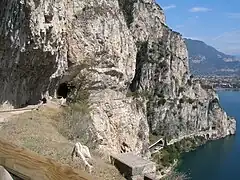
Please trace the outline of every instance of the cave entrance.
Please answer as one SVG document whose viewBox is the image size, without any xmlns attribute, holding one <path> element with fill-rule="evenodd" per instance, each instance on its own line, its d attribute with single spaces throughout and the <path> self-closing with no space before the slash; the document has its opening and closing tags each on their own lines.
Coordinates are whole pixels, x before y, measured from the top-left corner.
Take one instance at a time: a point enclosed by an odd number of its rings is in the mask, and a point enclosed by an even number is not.
<svg viewBox="0 0 240 180">
<path fill-rule="evenodd" d="M 57 97 L 59 98 L 63 98 L 61 97 L 66 98 L 67 98 L 67 96 L 70 90 L 67 83 L 64 83 L 60 84 L 57 90 Z"/>
</svg>

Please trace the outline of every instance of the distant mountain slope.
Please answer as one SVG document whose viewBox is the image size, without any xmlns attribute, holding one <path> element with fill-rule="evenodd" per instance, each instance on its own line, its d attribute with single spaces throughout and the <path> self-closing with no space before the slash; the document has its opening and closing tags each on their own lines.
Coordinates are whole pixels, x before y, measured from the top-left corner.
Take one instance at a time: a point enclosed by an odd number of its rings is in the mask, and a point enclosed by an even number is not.
<svg viewBox="0 0 240 180">
<path fill-rule="evenodd" d="M 224 54 L 225 53 L 220 52 L 213 47 L 208 45 L 201 41 L 197 40 L 187 39 L 185 37 L 184 41 L 185 40 L 188 50 L 189 54 L 189 58 L 190 70 L 192 74 L 197 75 L 240 75 L 240 58 L 238 57 L 233 56 Z"/>
</svg>

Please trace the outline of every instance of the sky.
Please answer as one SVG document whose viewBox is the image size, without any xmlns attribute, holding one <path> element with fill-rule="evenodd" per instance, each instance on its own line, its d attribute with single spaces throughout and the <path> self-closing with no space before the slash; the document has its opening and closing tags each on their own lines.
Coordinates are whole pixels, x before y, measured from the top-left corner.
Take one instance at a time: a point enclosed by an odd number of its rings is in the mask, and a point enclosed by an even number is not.
<svg viewBox="0 0 240 180">
<path fill-rule="evenodd" d="M 233 55 L 240 55 L 240 0 L 155 0 L 164 10 L 166 17 L 167 25 L 173 30 L 181 33 L 185 37 L 204 41 L 206 43 L 225 53 Z"/>
</svg>

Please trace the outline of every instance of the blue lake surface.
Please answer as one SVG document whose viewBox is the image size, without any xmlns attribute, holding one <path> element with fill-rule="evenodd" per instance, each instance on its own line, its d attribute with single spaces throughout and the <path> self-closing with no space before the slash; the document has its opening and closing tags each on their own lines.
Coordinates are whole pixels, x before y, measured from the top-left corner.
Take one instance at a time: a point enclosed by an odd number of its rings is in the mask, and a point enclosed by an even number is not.
<svg viewBox="0 0 240 180">
<path fill-rule="evenodd" d="M 240 121 L 240 92 L 234 91 L 218 91 L 219 96 L 221 105 L 227 113 L 227 114 L 236 118 L 237 122 L 237 132 L 235 136 L 231 136 L 226 138 L 207 143 L 207 144 L 200 147 L 196 150 L 188 153 L 183 154 L 181 162 L 177 169 L 181 172 L 187 173 L 191 180 L 240 180 L 240 125 L 239 127 Z"/>
</svg>

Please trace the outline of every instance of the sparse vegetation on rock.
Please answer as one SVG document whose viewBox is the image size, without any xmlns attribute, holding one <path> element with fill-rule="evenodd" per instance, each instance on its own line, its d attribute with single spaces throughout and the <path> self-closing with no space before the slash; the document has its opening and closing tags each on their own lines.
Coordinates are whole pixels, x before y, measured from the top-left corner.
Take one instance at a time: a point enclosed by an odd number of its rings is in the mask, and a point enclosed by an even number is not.
<svg viewBox="0 0 240 180">
<path fill-rule="evenodd" d="M 187 175 L 179 172 L 173 171 L 175 172 L 172 172 L 168 175 L 165 177 L 161 179 L 163 180 L 188 180 L 189 178 Z"/>
</svg>

